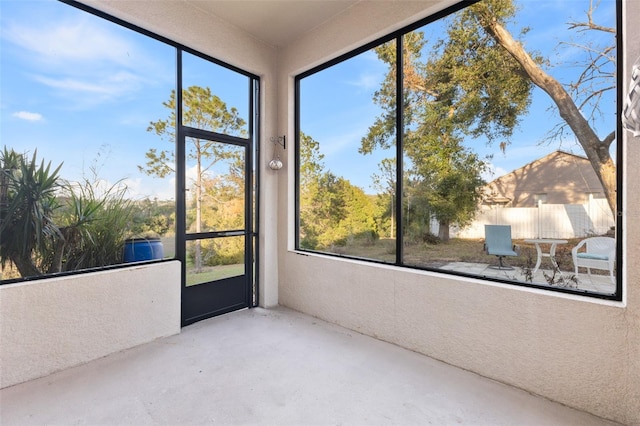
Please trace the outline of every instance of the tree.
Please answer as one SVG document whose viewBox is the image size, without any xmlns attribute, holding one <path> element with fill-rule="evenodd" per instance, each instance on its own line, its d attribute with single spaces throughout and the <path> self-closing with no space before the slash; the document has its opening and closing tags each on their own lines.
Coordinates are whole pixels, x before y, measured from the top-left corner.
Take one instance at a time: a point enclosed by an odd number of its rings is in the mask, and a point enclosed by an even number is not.
<svg viewBox="0 0 640 426">
<path fill-rule="evenodd" d="M 523 74 L 537 86 L 547 93 L 555 104 L 561 117 L 570 128 L 584 150 L 602 185 L 610 207 L 615 216 L 616 208 L 616 167 L 610 155 L 610 147 L 616 137 L 614 128 L 601 139 L 588 120 L 597 108 L 597 102 L 605 91 L 615 89 L 615 69 L 608 71 L 607 65 L 615 64 L 615 29 L 598 25 L 593 21 L 593 14 L 596 8 L 591 0 L 587 14 L 587 22 L 574 22 L 569 24 L 571 28 L 582 31 L 595 31 L 613 34 L 611 45 L 598 48 L 586 45 L 582 46 L 591 55 L 583 71 L 576 81 L 568 84 L 569 91 L 557 80 L 544 71 L 539 62 L 533 59 L 520 42 L 516 41 L 506 27 L 508 16 L 502 12 L 514 7 L 511 0 L 494 0 L 475 3 L 462 17 L 462 23 L 472 23 L 481 28 L 515 60 L 520 68 L 519 72 Z M 591 102 L 595 102 L 595 107 L 585 116 L 581 110 Z M 577 99 L 582 93 L 583 101 L 578 104 Z M 570 96 L 570 91 L 574 93 L 574 97 Z"/>
<path fill-rule="evenodd" d="M 443 241 L 449 241 L 450 226 L 454 223 L 461 227 L 467 226 L 473 221 L 481 195 L 480 188 L 485 184 L 485 180 L 481 177 L 486 168 L 485 162 L 481 160 L 469 150 L 462 148 L 458 145 L 449 150 L 445 147 L 441 147 L 429 156 L 416 170 L 419 176 L 417 187 L 420 195 L 426 202 L 429 211 L 431 211 L 438 221 L 439 225 L 438 237 Z"/>
<path fill-rule="evenodd" d="M 70 271 L 116 264 L 122 262 L 124 244 L 132 227 L 135 205 L 128 195 L 128 187 L 119 181 L 111 185 L 98 177 L 97 171 L 93 169 L 93 178 L 85 178 L 80 182 L 62 182 L 59 199 L 61 204 L 54 217 L 60 235 L 53 239 L 51 246 L 43 258 L 43 263 L 47 265 L 47 271 L 51 273 L 55 272 Z"/>
<path fill-rule="evenodd" d="M 464 147 L 463 142 L 466 137 L 485 137 L 489 144 L 497 142 L 503 152 L 509 144 L 513 132 L 528 109 L 534 85 L 543 89 L 552 99 L 565 123 L 557 126 L 551 137 L 563 135 L 565 126 L 570 128 L 583 148 L 602 184 L 612 211 L 616 208 L 616 190 L 615 165 L 609 154 L 610 145 L 615 139 L 615 130 L 600 139 L 591 123 L 599 111 L 599 101 L 605 92 L 616 88 L 611 82 L 615 75 L 615 49 L 613 38 L 610 46 L 571 43 L 587 52 L 587 59 L 579 76 L 565 87 L 542 69 L 551 62 L 536 52 L 529 52 L 505 29 L 517 16 L 517 9 L 512 0 L 483 0 L 460 11 L 446 21 L 446 36 L 430 45 L 426 60 L 421 57 L 426 41 L 419 30 L 406 34 L 403 39 L 403 113 L 403 146 L 408 164 L 404 172 L 413 175 L 414 183 L 425 189 L 423 193 L 430 201 L 430 208 L 442 224 L 466 221 L 471 210 L 472 199 L 449 197 L 446 191 L 453 183 L 469 190 L 481 182 L 474 177 L 486 167 L 486 163 Z M 374 95 L 374 101 L 384 109 L 362 141 L 360 152 L 367 154 L 377 147 L 387 148 L 395 144 L 396 74 L 395 43 L 388 43 L 375 49 L 379 58 L 389 64 L 389 70 L 380 88 Z M 586 22 L 572 22 L 569 27 L 581 31 L 595 31 L 615 35 L 615 29 L 597 25 L 593 18 L 595 7 L 591 1 Z M 454 177 L 449 174 L 459 168 L 468 172 Z M 460 211 L 461 217 L 450 217 L 452 211 Z M 530 29 L 524 27 L 519 36 L 524 37 Z M 462 203 L 458 209 L 455 203 Z"/>
<path fill-rule="evenodd" d="M 382 160 L 379 165 L 380 174 L 373 174 L 372 178 L 374 187 L 378 192 L 378 196 L 381 200 L 383 205 L 387 205 L 385 214 L 389 214 L 390 222 L 388 231 L 390 239 L 395 237 L 395 220 L 396 186 L 396 159 L 387 158 Z M 390 201 L 387 204 L 386 200 Z"/>
<path fill-rule="evenodd" d="M 299 153 L 300 161 L 299 184 L 300 191 L 299 210 L 299 218 L 300 246 L 306 248 L 315 249 L 318 243 L 318 236 L 321 232 L 318 220 L 318 208 L 320 207 L 317 202 L 321 176 L 324 172 L 324 165 L 322 161 L 324 157 L 319 150 L 319 142 L 315 141 L 312 137 L 302 132 L 300 134 Z"/>
<path fill-rule="evenodd" d="M 136 236 L 150 236 L 154 237 L 167 235 L 175 229 L 175 203 L 171 201 L 159 201 L 157 198 L 151 199 L 147 197 L 132 203 L 134 213 L 132 220 L 132 233 Z"/>
<path fill-rule="evenodd" d="M 530 104 L 531 83 L 520 75 L 509 71 L 518 66 L 503 49 L 495 49 L 477 29 L 452 25 L 449 29 L 447 41 L 436 41 L 426 61 L 422 58 L 425 42 L 423 32 L 416 31 L 406 34 L 403 39 L 403 62 L 400 68 L 403 73 L 403 149 L 406 157 L 405 173 L 411 175 L 415 184 L 420 186 L 429 201 L 429 209 L 441 224 L 439 236 L 444 240 L 448 239 L 450 224 L 457 223 L 461 225 L 469 222 L 475 214 L 480 196 L 480 188 L 484 183 L 481 177 L 487 163 L 463 145 L 465 136 L 484 136 L 491 140 L 508 138 L 518 123 L 518 118 Z M 383 110 L 361 142 L 360 153 L 369 154 L 377 147 L 388 148 L 395 144 L 396 76 L 396 48 L 394 43 L 387 43 L 375 49 L 378 57 L 390 66 L 380 89 L 374 95 L 374 100 Z"/>
<path fill-rule="evenodd" d="M 300 247 L 311 249 L 326 248 L 333 246 L 343 246 L 356 240 L 364 240 L 368 242 L 377 238 L 377 228 L 374 203 L 371 198 L 366 195 L 362 189 L 353 185 L 346 179 L 324 170 L 323 157 L 319 150 L 320 144 L 311 137 L 301 132 L 300 139 L 300 207 Z"/>
<path fill-rule="evenodd" d="M 15 265 L 23 278 L 42 274 L 42 268 L 38 261 L 46 253 L 47 247 L 53 238 L 60 236 L 59 228 L 53 223 L 53 214 L 58 205 L 55 192 L 59 188 L 58 173 L 63 164 L 52 170 L 50 162 L 46 164 L 42 160 L 38 166 L 35 151 L 30 161 L 25 156 L 5 147 L 0 158 L 0 261 L 4 267 L 8 260 Z"/>
<path fill-rule="evenodd" d="M 183 91 L 183 125 L 191 127 L 226 134 L 239 136 L 245 134 L 245 121 L 241 118 L 237 109 L 233 107 L 228 109 L 226 104 L 207 87 L 191 86 Z M 224 144 L 205 139 L 190 137 L 186 139 L 188 144 L 187 159 L 196 161 L 195 179 L 193 184 L 195 189 L 195 211 L 194 232 L 199 233 L 202 229 L 202 219 L 203 183 L 210 170 L 220 161 L 234 158 L 237 151 Z M 138 166 L 139 170 L 149 175 L 163 178 L 174 172 L 175 157 L 173 149 L 157 151 L 154 147 L 146 152 L 147 163 L 143 166 Z M 176 93 L 172 90 L 169 100 L 162 104 L 171 111 L 167 119 L 151 122 L 147 130 L 153 132 L 170 143 L 175 144 L 176 118 L 175 114 L 176 100 Z M 195 271 L 200 272 L 202 265 L 201 247 L 200 241 L 196 239 L 196 248 L 194 257 Z"/>
<path fill-rule="evenodd" d="M 35 151 L 30 161 L 26 156 L 5 147 L 0 157 L 0 261 L 3 266 L 8 262 L 13 263 L 21 276 L 26 277 L 114 264 L 121 262 L 123 245 L 129 225 L 132 211 L 130 201 L 126 199 L 127 187 L 117 183 L 109 188 L 99 188 L 98 180 L 72 184 L 62 180 L 59 175 L 62 164 L 52 170 L 51 163 L 37 162 Z"/>
</svg>

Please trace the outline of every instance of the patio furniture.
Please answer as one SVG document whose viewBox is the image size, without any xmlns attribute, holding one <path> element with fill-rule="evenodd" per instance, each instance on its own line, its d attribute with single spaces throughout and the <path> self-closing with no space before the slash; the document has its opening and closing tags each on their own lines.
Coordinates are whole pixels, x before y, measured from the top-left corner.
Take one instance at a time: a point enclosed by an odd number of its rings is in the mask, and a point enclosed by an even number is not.
<svg viewBox="0 0 640 426">
<path fill-rule="evenodd" d="M 615 284 L 615 279 L 613 274 L 614 268 L 616 245 L 616 239 L 609 237 L 591 237 L 583 240 L 572 249 L 572 256 L 575 267 L 575 274 L 578 275 L 578 267 L 586 267 L 588 274 L 591 275 L 590 268 L 608 270 L 610 274 L 611 281 Z M 584 245 L 585 247 L 584 251 L 579 251 Z"/>
<path fill-rule="evenodd" d="M 485 225 L 485 248 L 488 254 L 497 256 L 499 260 L 499 266 L 491 266 L 492 269 L 511 270 L 515 268 L 503 263 L 503 258 L 506 256 L 517 256 L 511 237 L 511 225 Z"/>
<path fill-rule="evenodd" d="M 559 271 L 559 267 L 555 257 L 555 253 L 557 245 L 569 243 L 567 240 L 540 238 L 542 239 L 526 239 L 525 242 L 535 244 L 536 249 L 537 253 L 537 259 L 536 264 L 532 272 L 534 273 L 539 269 L 543 257 L 549 257 L 554 268 Z M 548 244 L 550 245 L 548 253 L 543 252 L 541 245 Z"/>
</svg>

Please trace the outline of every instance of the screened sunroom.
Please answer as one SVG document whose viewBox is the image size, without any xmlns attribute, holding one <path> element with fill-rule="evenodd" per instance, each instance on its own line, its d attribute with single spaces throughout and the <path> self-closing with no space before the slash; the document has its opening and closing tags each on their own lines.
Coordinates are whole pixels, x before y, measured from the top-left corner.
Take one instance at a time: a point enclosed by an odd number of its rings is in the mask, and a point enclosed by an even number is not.
<svg viewBox="0 0 640 426">
<path fill-rule="evenodd" d="M 638 172 L 640 145 L 628 117 L 637 69 L 640 5 L 632 1 L 339 1 L 173 1 L 47 1 L 2 2 L 1 218 L 0 349 L 3 423 L 12 424 L 67 423 L 124 424 L 237 424 L 524 423 L 635 424 L 640 422 L 640 274 L 633 266 L 640 255 Z M 503 247 L 494 249 L 495 231 Z"/>
</svg>

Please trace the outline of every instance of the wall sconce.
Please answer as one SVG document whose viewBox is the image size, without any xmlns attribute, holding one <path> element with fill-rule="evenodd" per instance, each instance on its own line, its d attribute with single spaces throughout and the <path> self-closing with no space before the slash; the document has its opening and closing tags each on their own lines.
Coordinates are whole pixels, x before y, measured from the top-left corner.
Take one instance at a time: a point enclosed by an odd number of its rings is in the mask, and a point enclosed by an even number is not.
<svg viewBox="0 0 640 426">
<path fill-rule="evenodd" d="M 286 149 L 286 138 L 283 134 L 283 136 L 271 137 L 270 140 L 274 145 L 273 157 L 272 158 L 268 165 L 270 169 L 275 170 L 279 170 L 284 166 L 280 158 L 278 151 L 278 145 L 282 146 L 283 150 Z"/>
</svg>

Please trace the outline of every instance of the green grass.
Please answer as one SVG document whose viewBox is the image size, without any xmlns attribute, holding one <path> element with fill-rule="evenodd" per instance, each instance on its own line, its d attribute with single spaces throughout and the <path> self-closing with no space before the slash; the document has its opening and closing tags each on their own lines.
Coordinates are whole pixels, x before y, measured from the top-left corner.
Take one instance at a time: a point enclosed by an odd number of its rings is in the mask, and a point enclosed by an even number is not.
<svg viewBox="0 0 640 426">
<path fill-rule="evenodd" d="M 408 265 L 437 268 L 452 262 L 458 262 L 481 263 L 493 265 L 499 263 L 496 256 L 488 255 L 484 249 L 484 239 L 458 239 L 454 238 L 447 242 L 429 243 L 406 243 L 404 247 L 404 263 Z M 364 244 L 355 243 L 344 246 L 332 247 L 325 251 L 338 254 L 380 260 L 393 263 L 395 259 L 395 240 L 389 239 L 382 239 L 374 243 Z M 509 265 L 521 267 L 534 267 L 537 257 L 534 244 L 526 243 L 522 240 L 514 240 L 519 255 L 515 257 L 509 257 L 505 260 Z M 571 250 L 581 239 L 569 239 L 567 244 L 557 246 L 556 257 L 561 270 L 568 271 L 574 270 L 571 255 Z M 549 258 L 543 258 L 543 266 L 548 266 Z M 543 248 L 548 251 L 548 246 Z"/>
<path fill-rule="evenodd" d="M 212 267 L 205 267 L 201 273 L 193 273 L 188 267 L 187 272 L 187 281 L 186 285 L 189 286 L 214 281 L 235 276 L 244 275 L 244 264 L 235 264 L 233 265 L 223 265 Z"/>
</svg>

